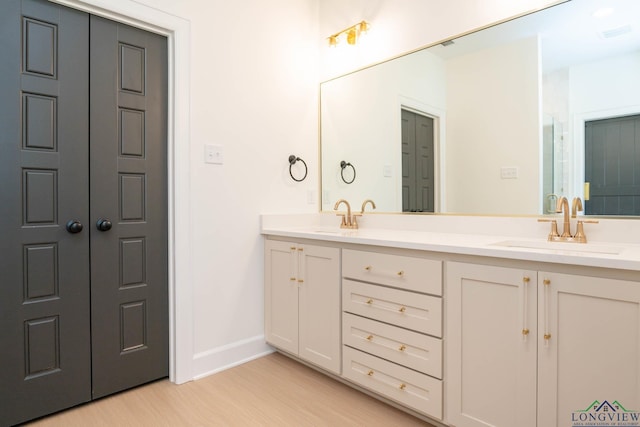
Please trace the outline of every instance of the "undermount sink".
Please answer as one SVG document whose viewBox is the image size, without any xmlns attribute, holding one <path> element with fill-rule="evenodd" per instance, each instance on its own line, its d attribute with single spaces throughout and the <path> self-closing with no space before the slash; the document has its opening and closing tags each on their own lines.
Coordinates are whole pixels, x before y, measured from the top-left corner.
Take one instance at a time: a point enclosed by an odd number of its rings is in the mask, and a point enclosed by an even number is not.
<svg viewBox="0 0 640 427">
<path fill-rule="evenodd" d="M 490 244 L 493 246 L 499 246 L 509 248 L 518 248 L 535 249 L 555 251 L 566 251 L 586 253 L 606 254 L 615 255 L 620 254 L 623 249 L 621 247 L 609 246 L 597 244 L 562 242 L 554 242 L 534 240 L 506 240 Z"/>
</svg>

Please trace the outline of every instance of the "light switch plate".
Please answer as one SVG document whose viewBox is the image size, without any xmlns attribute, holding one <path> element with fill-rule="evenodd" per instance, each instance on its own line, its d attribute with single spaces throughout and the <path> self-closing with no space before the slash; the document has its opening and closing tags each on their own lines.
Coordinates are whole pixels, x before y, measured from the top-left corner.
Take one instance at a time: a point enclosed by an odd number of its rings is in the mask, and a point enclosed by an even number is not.
<svg viewBox="0 0 640 427">
<path fill-rule="evenodd" d="M 501 179 L 517 179 L 518 177 L 518 168 L 516 167 L 501 167 Z"/>
<path fill-rule="evenodd" d="M 224 148 L 222 145 L 218 145 L 207 144 L 205 147 L 205 163 L 216 164 L 224 164 Z"/>
<path fill-rule="evenodd" d="M 308 190 L 307 193 L 307 204 L 315 204 L 316 200 L 315 190 Z"/>
</svg>

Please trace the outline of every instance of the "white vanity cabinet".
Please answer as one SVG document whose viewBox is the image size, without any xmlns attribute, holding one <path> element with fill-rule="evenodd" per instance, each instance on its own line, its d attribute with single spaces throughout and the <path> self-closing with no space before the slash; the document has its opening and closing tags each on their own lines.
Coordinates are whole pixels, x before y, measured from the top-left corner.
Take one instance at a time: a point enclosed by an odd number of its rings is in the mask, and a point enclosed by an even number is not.
<svg viewBox="0 0 640 427">
<path fill-rule="evenodd" d="M 271 240 L 265 240 L 265 335 L 268 343 L 336 374 L 340 374 L 341 362 L 340 318 L 340 248 L 319 246 Z"/>
<path fill-rule="evenodd" d="M 342 256 L 343 345 L 343 376 L 353 382 L 419 412 L 442 420 L 443 405 L 442 360 L 442 262 L 438 261 L 408 256 L 344 249 Z"/>
<path fill-rule="evenodd" d="M 447 421 L 457 427 L 474 426 L 507 426 L 532 427 L 571 426 L 580 420 L 580 411 L 593 411 L 593 402 L 618 404 L 629 410 L 640 410 L 640 283 L 628 281 L 462 263 L 449 262 L 446 269 L 447 287 Z"/>
<path fill-rule="evenodd" d="M 614 406 L 618 404 L 628 411 L 640 412 L 640 282 L 607 279 L 545 272 L 538 272 L 538 426 L 558 426 L 571 425 L 572 418 L 580 419 L 576 412 L 585 410 L 596 401 L 602 403 L 606 401 Z M 623 417 L 624 410 L 618 408 L 616 414 Z M 598 415 L 608 412 L 605 407 Z"/>
</svg>

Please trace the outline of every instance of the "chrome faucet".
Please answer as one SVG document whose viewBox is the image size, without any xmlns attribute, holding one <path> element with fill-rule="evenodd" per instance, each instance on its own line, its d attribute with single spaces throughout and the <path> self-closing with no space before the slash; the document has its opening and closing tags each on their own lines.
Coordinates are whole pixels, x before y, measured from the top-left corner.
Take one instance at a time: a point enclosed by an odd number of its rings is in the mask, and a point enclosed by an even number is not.
<svg viewBox="0 0 640 427">
<path fill-rule="evenodd" d="M 357 222 L 354 222 L 352 217 L 350 205 L 347 200 L 343 199 L 339 199 L 334 206 L 334 210 L 338 210 L 339 204 L 344 203 L 347 207 L 347 211 L 346 215 L 339 213 L 335 215 L 342 217 L 341 221 L 340 228 L 349 228 L 347 229 L 357 228 Z"/>
</svg>

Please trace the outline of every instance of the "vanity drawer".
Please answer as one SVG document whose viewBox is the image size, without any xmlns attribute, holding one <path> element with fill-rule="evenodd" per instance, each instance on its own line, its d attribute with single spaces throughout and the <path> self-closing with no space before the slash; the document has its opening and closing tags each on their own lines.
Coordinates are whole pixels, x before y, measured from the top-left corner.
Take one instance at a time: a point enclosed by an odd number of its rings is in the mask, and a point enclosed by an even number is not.
<svg viewBox="0 0 640 427">
<path fill-rule="evenodd" d="M 418 333 L 347 313 L 343 313 L 343 344 L 347 345 L 432 376 L 442 379 L 442 340 Z"/>
<path fill-rule="evenodd" d="M 442 419 L 442 381 L 376 357 L 345 346 L 343 350 L 343 375 L 348 379 L 366 388 L 374 391 L 386 397 L 420 412 L 438 419 Z"/>
<path fill-rule="evenodd" d="M 419 258 L 345 249 L 343 253 L 343 276 L 348 278 L 386 285 L 413 291 L 438 295 L 442 295 L 442 265 L 441 261 L 430 260 Z"/>
<path fill-rule="evenodd" d="M 411 292 L 343 279 L 342 303 L 344 311 L 359 315 L 438 337 L 442 337 L 442 305 L 440 297 L 418 294 Z"/>
</svg>

